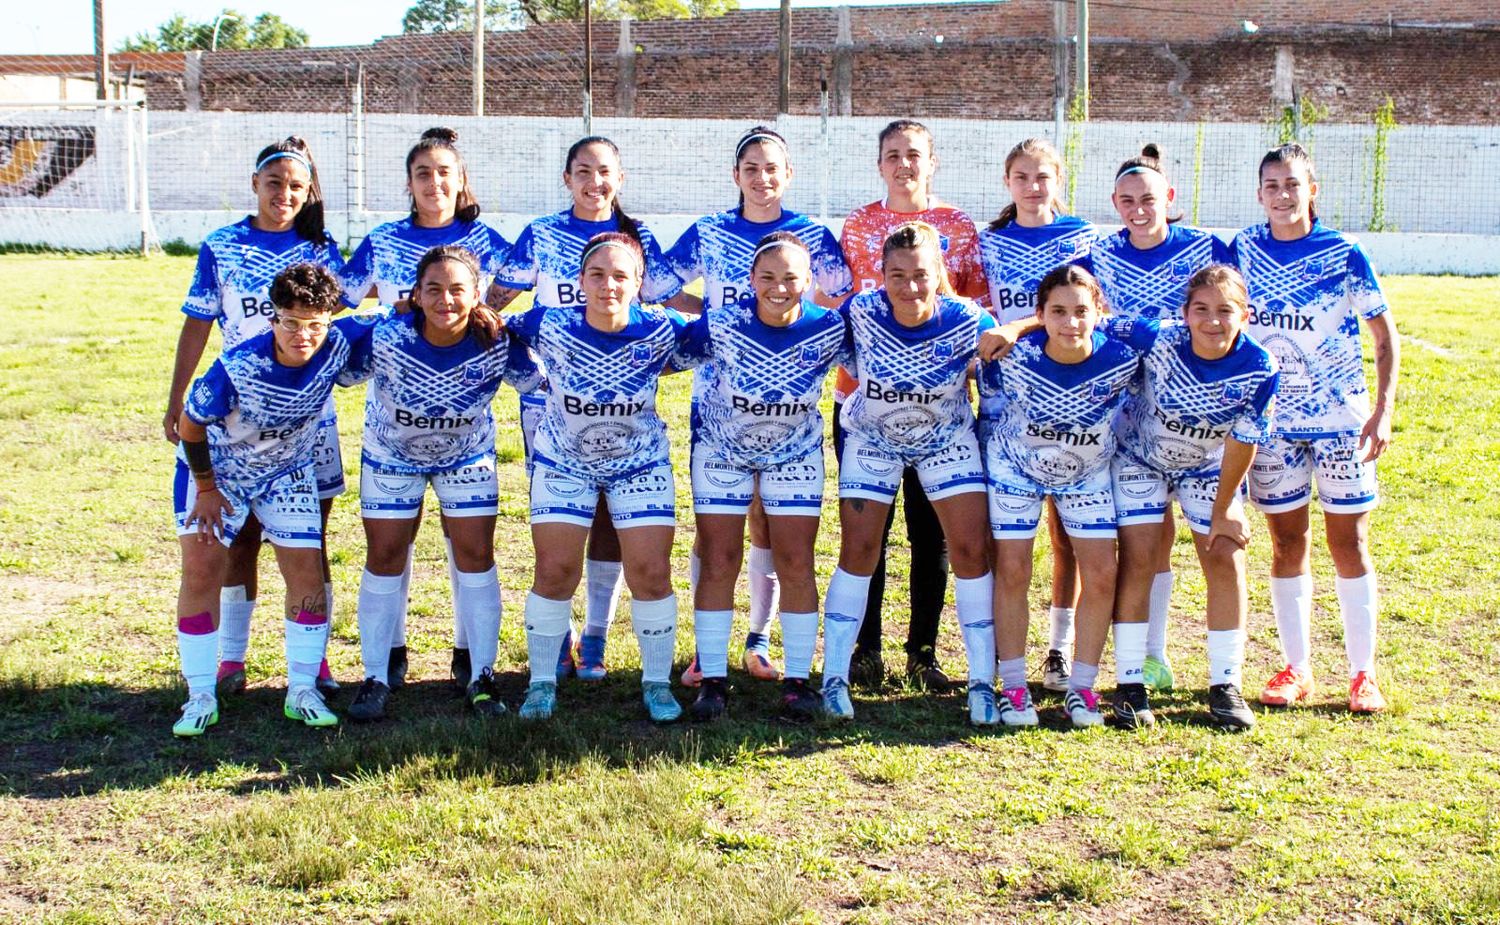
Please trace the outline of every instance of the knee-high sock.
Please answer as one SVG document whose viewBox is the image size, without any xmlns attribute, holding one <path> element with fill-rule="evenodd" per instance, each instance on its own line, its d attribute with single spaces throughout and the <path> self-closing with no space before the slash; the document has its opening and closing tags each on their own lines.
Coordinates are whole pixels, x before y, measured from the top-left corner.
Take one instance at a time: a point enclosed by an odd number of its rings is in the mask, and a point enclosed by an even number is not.
<svg viewBox="0 0 1500 925">
<path fill-rule="evenodd" d="M 1148 623 L 1117 623 L 1113 625 L 1115 648 L 1116 676 L 1118 684 L 1142 684 L 1144 679 L 1144 664 L 1147 652 Z"/>
<path fill-rule="evenodd" d="M 1272 577 L 1270 582 L 1273 611 L 1278 629 L 1278 634 L 1286 664 L 1304 672 L 1310 671 L 1310 629 L 1313 588 L 1311 575 L 1304 575 L 1282 578 Z"/>
<path fill-rule="evenodd" d="M 824 609 L 824 678 L 836 677 L 847 680 L 854 646 L 859 634 L 868 598 L 871 577 L 854 575 L 836 567 L 827 590 Z"/>
<path fill-rule="evenodd" d="M 586 559 L 586 603 L 584 632 L 590 635 L 606 635 L 615 617 L 623 584 L 623 571 L 621 562 Z"/>
<path fill-rule="evenodd" d="M 748 554 L 749 609 L 749 633 L 767 636 L 767 628 L 779 608 L 779 578 L 775 569 L 772 551 L 768 548 L 757 547 L 752 543 Z"/>
<path fill-rule="evenodd" d="M 177 643 L 181 668 L 191 696 L 203 693 L 214 694 L 220 633 L 213 627 L 211 614 L 206 611 L 195 615 L 179 618 L 177 626 Z"/>
<path fill-rule="evenodd" d="M 256 606 L 256 600 L 248 598 L 246 585 L 225 586 L 220 593 L 221 613 L 220 626 L 217 632 L 219 662 L 229 662 L 244 663 L 247 653 L 253 612 Z"/>
<path fill-rule="evenodd" d="M 571 627 L 572 600 L 557 600 L 545 598 L 531 591 L 526 601 L 524 617 L 531 682 L 557 682 L 557 661 L 563 639 Z"/>
<path fill-rule="evenodd" d="M 694 617 L 694 637 L 700 669 L 706 678 L 727 678 L 728 659 L 727 649 L 732 631 L 733 610 L 696 610 Z"/>
<path fill-rule="evenodd" d="M 390 643 L 393 647 L 406 645 L 406 626 L 414 561 L 414 547 L 409 547 L 407 559 L 402 576 L 402 581 L 400 589 L 400 607 L 390 633 Z"/>
<path fill-rule="evenodd" d="M 458 649 L 466 649 L 470 647 L 468 634 L 469 628 L 465 621 L 461 618 L 457 610 L 457 603 L 459 599 L 460 578 L 451 538 L 445 535 L 444 540 L 446 551 L 446 564 L 453 601 L 455 602 L 454 621 L 454 647 Z"/>
<path fill-rule="evenodd" d="M 1146 651 L 1148 655 L 1166 663 L 1166 651 L 1169 622 L 1170 602 L 1173 584 L 1173 573 L 1169 571 L 1157 573 L 1153 579 L 1149 599 L 1148 624 L 1149 628 L 1146 643 Z"/>
<path fill-rule="evenodd" d="M 984 683 L 993 686 L 996 672 L 996 647 L 993 612 L 993 574 L 987 573 L 977 578 L 956 578 L 954 583 L 957 616 L 968 661 L 968 678 L 970 683 Z"/>
<path fill-rule="evenodd" d="M 498 638 L 502 615 L 502 605 L 496 567 L 492 566 L 487 570 L 478 574 L 454 570 L 456 580 L 455 613 L 466 628 L 466 639 L 471 655 L 471 681 L 477 680 L 484 669 L 492 669 L 498 650 Z"/>
<path fill-rule="evenodd" d="M 1074 640 L 1074 609 L 1052 606 L 1049 611 L 1050 627 L 1049 648 L 1060 652 L 1066 657 L 1071 658 Z"/>
<path fill-rule="evenodd" d="M 285 620 L 285 646 L 290 690 L 313 686 L 316 680 L 318 668 L 325 655 L 329 626 L 327 614 L 315 614 L 305 610 L 298 613 L 297 618 Z"/>
<path fill-rule="evenodd" d="M 1209 662 L 1209 685 L 1233 684 L 1237 687 L 1242 687 L 1242 669 L 1246 639 L 1246 633 L 1244 629 L 1215 631 L 1210 629 L 1207 634 L 1207 650 Z"/>
<path fill-rule="evenodd" d="M 674 661 L 677 618 L 677 599 L 675 593 L 655 601 L 632 600 L 632 625 L 641 653 L 643 682 L 668 682 Z M 727 635 L 720 649 L 721 653 L 727 651 Z"/>
<path fill-rule="evenodd" d="M 1373 672 L 1375 667 L 1376 623 L 1378 604 L 1377 582 L 1374 572 L 1355 578 L 1337 578 L 1336 590 L 1344 628 L 1345 644 L 1351 678 L 1360 672 Z"/>
<path fill-rule="evenodd" d="M 785 677 L 792 679 L 809 679 L 817 639 L 818 625 L 818 612 L 799 613 L 782 610 L 780 616 L 783 639 L 783 651 L 785 663 Z"/>
<path fill-rule="evenodd" d="M 365 570 L 361 577 L 357 614 L 364 676 L 375 678 L 385 684 L 389 673 L 389 662 L 393 631 L 404 603 L 402 594 L 403 576 L 380 576 Z"/>
</svg>

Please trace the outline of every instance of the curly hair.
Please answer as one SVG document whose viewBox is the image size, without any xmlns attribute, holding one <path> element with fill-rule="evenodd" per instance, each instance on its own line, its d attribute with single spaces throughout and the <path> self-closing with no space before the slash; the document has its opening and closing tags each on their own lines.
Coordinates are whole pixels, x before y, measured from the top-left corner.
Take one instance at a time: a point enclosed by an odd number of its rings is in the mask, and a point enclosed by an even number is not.
<svg viewBox="0 0 1500 925">
<path fill-rule="evenodd" d="M 280 309 L 303 308 L 335 312 L 341 308 L 341 286 L 335 275 L 324 266 L 310 263 L 298 263 L 278 273 L 270 288 L 270 296 L 273 303 Z"/>
</svg>

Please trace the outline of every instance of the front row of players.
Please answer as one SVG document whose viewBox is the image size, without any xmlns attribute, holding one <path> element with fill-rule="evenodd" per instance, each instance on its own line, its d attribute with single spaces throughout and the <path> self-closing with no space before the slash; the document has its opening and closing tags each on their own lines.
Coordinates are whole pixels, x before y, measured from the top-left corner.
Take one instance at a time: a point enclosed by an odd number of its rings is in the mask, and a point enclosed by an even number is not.
<svg viewBox="0 0 1500 925">
<path fill-rule="evenodd" d="M 435 247 L 421 259 L 409 312 L 329 320 L 339 305 L 339 282 L 321 266 L 298 264 L 276 277 L 272 330 L 228 350 L 191 389 L 181 417 L 176 502 L 185 569 L 178 609 L 179 651 L 191 695 L 173 732 L 197 735 L 218 719 L 215 685 L 219 593 L 229 543 L 252 512 L 273 544 L 286 582 L 287 716 L 317 726 L 337 723 L 315 683 L 328 635 L 317 486 L 310 467 L 322 412 L 334 387 L 369 381 L 360 486 L 369 552 L 358 607 L 366 679 L 348 710 L 353 719 L 383 717 L 389 692 L 384 663 L 404 596 L 401 577 L 429 482 L 445 515 L 456 568 L 454 611 L 471 645 L 470 705 L 484 715 L 504 714 L 493 676 L 502 608 L 492 549 L 498 498 L 491 403 L 502 381 L 546 396 L 530 445 L 534 579 L 524 610 L 531 678 L 519 716 L 542 720 L 557 710 L 557 655 L 568 633 L 590 525 L 602 500 L 617 529 L 642 663 L 643 702 L 653 721 L 675 721 L 683 711 L 669 688 L 679 610 L 670 579 L 675 493 L 665 425 L 654 409 L 661 374 L 705 365 L 693 436 L 692 481 L 702 566 L 695 580 L 695 636 L 703 681 L 692 712 L 704 720 L 724 713 L 733 584 L 751 497 L 764 504 L 782 596 L 784 716 L 852 718 L 849 666 L 889 507 L 907 467 L 915 469 L 947 536 L 974 725 L 1035 725 L 1024 662 L 1033 541 L 1046 499 L 1053 500 L 1080 563 L 1077 653 L 1064 705 L 1075 726 L 1103 723 L 1095 679 L 1112 626 L 1117 677 L 1113 714 L 1127 728 L 1154 722 L 1141 673 L 1146 655 L 1145 612 L 1161 519 L 1174 496 L 1191 527 L 1208 586 L 1209 713 L 1229 729 L 1254 724 L 1239 689 L 1245 639 L 1247 526 L 1239 493 L 1258 444 L 1266 441 L 1278 376 L 1271 355 L 1247 334 L 1248 294 L 1236 270 L 1216 264 L 1192 276 L 1182 322 L 1111 321 L 1098 282 L 1078 266 L 1058 267 L 1040 283 L 1035 317 L 1003 326 L 948 288 L 937 231 L 914 222 L 897 229 L 883 244 L 884 285 L 833 311 L 812 302 L 809 251 L 793 233 L 770 234 L 752 257 L 752 295 L 689 320 L 638 304 L 644 261 L 635 239 L 613 232 L 593 237 L 581 258 L 585 310 L 540 306 L 502 320 L 482 304 L 480 266 L 462 247 Z M 843 364 L 861 383 L 842 408 L 839 478 L 841 549 L 824 605 L 822 691 L 809 686 L 819 621 L 813 554 L 824 481 L 821 395 L 825 374 Z M 971 367 L 981 396 L 977 428 L 970 400 Z"/>
</svg>

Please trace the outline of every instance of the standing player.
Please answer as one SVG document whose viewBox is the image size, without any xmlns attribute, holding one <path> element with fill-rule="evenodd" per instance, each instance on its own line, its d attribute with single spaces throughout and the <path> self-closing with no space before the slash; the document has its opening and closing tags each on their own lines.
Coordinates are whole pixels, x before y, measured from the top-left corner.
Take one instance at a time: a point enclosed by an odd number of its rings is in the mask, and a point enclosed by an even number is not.
<svg viewBox="0 0 1500 925">
<path fill-rule="evenodd" d="M 732 176 L 741 196 L 737 208 L 701 218 L 688 229 L 665 256 L 684 283 L 703 278 L 705 311 L 734 306 L 751 292 L 751 257 L 766 236 L 783 231 L 796 235 L 807 250 L 815 286 L 813 298 L 834 307 L 851 290 L 851 279 L 838 243 L 827 228 L 798 213 L 783 208 L 781 203 L 793 174 L 785 139 L 770 128 L 757 125 L 742 135 L 736 146 Z M 750 611 L 749 626 L 741 663 L 752 677 L 774 681 L 780 673 L 769 657 L 768 625 L 777 609 L 779 573 L 774 566 L 766 513 L 758 500 L 752 500 L 748 516 L 750 539 L 749 566 Z M 706 383 L 717 375 L 712 359 L 694 375 L 694 404 L 696 408 Z M 693 687 L 703 677 L 697 657 L 682 674 L 683 683 Z M 698 575 L 701 550 L 695 545 L 690 573 Z"/>
<path fill-rule="evenodd" d="M 1040 280 L 1055 267 L 1080 261 L 1087 253 L 1098 233 L 1090 223 L 1063 213 L 1064 163 L 1055 148 L 1044 139 L 1029 138 L 1012 147 L 1004 160 L 1004 177 L 1012 201 L 980 235 L 981 260 L 989 286 L 992 310 L 1002 323 L 1033 318 L 1037 307 L 1037 291 Z M 1056 692 L 1067 692 L 1073 639 L 1074 608 L 1079 594 L 1079 580 L 1068 534 L 1053 501 L 1047 504 L 1053 559 L 1049 651 L 1043 666 L 1043 688 Z M 991 429 L 996 412 L 981 394 L 979 409 L 981 434 Z"/>
<path fill-rule="evenodd" d="M 343 273 L 344 303 L 353 308 L 372 294 L 381 304 L 393 306 L 407 301 L 416 283 L 417 264 L 431 248 L 446 245 L 462 246 L 477 258 L 487 287 L 509 252 L 509 244 L 498 231 L 478 220 L 481 209 L 470 185 L 465 161 L 457 146 L 458 132 L 442 127 L 427 129 L 407 154 L 405 165 L 411 210 L 406 218 L 376 226 L 357 247 Z M 411 576 L 411 552 L 402 573 L 401 610 L 393 630 L 387 682 L 392 689 L 404 684 L 407 669 L 406 612 Z M 465 689 L 473 672 L 464 623 L 455 612 L 451 674 L 456 684 Z M 453 550 L 448 542 L 447 559 L 451 591 L 457 600 L 459 583 Z"/>
<path fill-rule="evenodd" d="M 913 221 L 929 224 L 938 231 L 944 266 L 954 294 L 985 302 L 989 292 L 980 264 L 976 226 L 967 214 L 941 201 L 930 189 L 938 161 L 931 132 L 921 123 L 901 119 L 885 126 L 878 136 L 878 171 L 887 188 L 885 199 L 857 208 L 844 222 L 841 243 L 860 292 L 875 292 L 883 283 L 881 252 L 888 237 L 900 225 Z M 935 657 L 939 623 L 946 596 L 948 567 L 945 541 L 938 517 L 923 488 L 914 466 L 902 471 L 901 486 L 910 556 L 910 617 L 906 645 L 908 679 L 918 686 L 942 692 L 951 684 Z M 881 653 L 883 604 L 888 541 L 895 510 L 893 504 L 881 538 L 881 547 L 851 668 L 853 677 L 876 684 L 885 674 Z M 858 386 L 848 370 L 840 368 L 835 391 L 834 437 L 837 450 L 844 439 L 839 411 Z"/>
<path fill-rule="evenodd" d="M 1180 319 L 1190 276 L 1209 265 L 1229 262 L 1228 249 L 1213 234 L 1180 224 L 1173 214 L 1176 194 L 1165 173 L 1160 149 L 1154 144 L 1146 144 L 1140 154 L 1123 162 L 1117 171 L 1112 199 L 1124 227 L 1118 233 L 1102 237 L 1079 263 L 1094 274 L 1116 319 Z M 1143 683 L 1156 690 L 1170 690 L 1174 683 L 1166 648 L 1172 580 L 1171 555 L 1176 533 L 1169 506 L 1160 523 L 1161 541 L 1152 545 L 1160 557 L 1153 565 L 1155 572 L 1150 591 L 1147 652 Z"/>
<path fill-rule="evenodd" d="M 182 310 L 185 317 L 177 348 L 164 423 L 166 438 L 176 444 L 185 391 L 201 359 L 213 324 L 218 323 L 224 351 L 268 330 L 276 309 L 270 297 L 270 285 L 279 272 L 297 263 L 313 263 L 337 272 L 343 264 L 341 253 L 324 227 L 323 202 L 314 161 L 305 141 L 293 135 L 260 151 L 250 183 L 257 200 L 257 214 L 208 234 L 200 249 L 195 275 Z M 250 515 L 229 552 L 221 596 L 217 688 L 220 696 L 242 692 L 246 682 L 245 665 L 252 616 L 257 600 L 257 570 L 262 537 L 260 521 Z M 314 451 L 315 474 L 324 530 L 335 497 L 345 489 L 334 404 L 331 398 L 320 419 Z M 339 689 L 325 662 L 319 666 L 318 686 L 328 694 Z M 328 612 L 333 613 L 333 590 L 325 553 L 323 568 Z"/>
<path fill-rule="evenodd" d="M 1268 152 L 1260 163 L 1258 197 L 1268 221 L 1238 233 L 1230 248 L 1249 288 L 1250 331 L 1277 359 L 1281 378 L 1270 442 L 1258 448 L 1250 481 L 1251 498 L 1266 515 L 1273 546 L 1272 602 L 1286 665 L 1261 692 L 1262 703 L 1283 706 L 1309 699 L 1315 688 L 1310 663 L 1311 578 L 1309 560 L 1309 503 L 1313 480 L 1323 509 L 1327 541 L 1337 574 L 1336 590 L 1343 622 L 1350 677 L 1350 710 L 1376 713 L 1386 706 L 1375 679 L 1377 584 L 1368 547 L 1369 513 L 1378 503 L 1374 463 L 1390 444 L 1399 364 L 1399 335 L 1370 261 L 1356 241 L 1319 223 L 1314 209 L 1318 189 L 1312 157 L 1298 144 L 1287 144 Z M 1366 389 L 1358 326 L 1363 318 L 1374 343 L 1377 384 L 1373 410 Z"/>
</svg>

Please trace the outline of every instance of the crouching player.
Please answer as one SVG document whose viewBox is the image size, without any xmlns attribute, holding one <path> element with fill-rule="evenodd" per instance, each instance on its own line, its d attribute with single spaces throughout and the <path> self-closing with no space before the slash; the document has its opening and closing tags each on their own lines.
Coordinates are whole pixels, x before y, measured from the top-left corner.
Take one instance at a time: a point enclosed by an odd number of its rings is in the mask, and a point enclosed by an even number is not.
<svg viewBox="0 0 1500 925">
<path fill-rule="evenodd" d="M 1174 496 L 1190 526 L 1206 582 L 1209 670 L 1209 712 L 1215 723 L 1234 731 L 1251 728 L 1255 721 L 1241 694 L 1247 604 L 1246 571 L 1247 522 L 1239 494 L 1258 445 L 1269 440 L 1269 417 L 1278 379 L 1275 363 L 1268 351 L 1245 332 L 1250 317 L 1245 281 L 1233 267 L 1212 264 L 1190 277 L 1184 322 L 1124 321 L 1117 325 L 1140 329 L 1135 338 L 1145 351 L 1141 386 L 1127 401 L 1120 428 L 1120 450 L 1113 463 L 1114 495 L 1119 527 L 1119 578 L 1116 598 L 1115 651 L 1117 686 L 1113 712 L 1118 723 L 1127 728 L 1154 724 L 1142 672 L 1147 658 L 1148 615 L 1154 575 L 1168 539 L 1160 528 Z"/>
<path fill-rule="evenodd" d="M 177 531 L 184 559 L 178 606 L 178 650 L 190 697 L 172 731 L 179 736 L 197 736 L 219 719 L 215 688 L 220 600 L 229 547 L 252 513 L 273 545 L 286 586 L 285 641 L 289 680 L 284 715 L 313 727 L 338 724 L 315 684 L 328 639 L 327 597 L 322 573 L 320 508 L 313 463 L 320 417 L 338 377 L 356 363 L 369 327 L 353 317 L 331 325 L 330 316 L 340 305 L 338 280 L 324 267 L 303 263 L 282 271 L 271 284 L 270 296 L 276 310 L 271 330 L 250 338 L 223 354 L 191 388 L 178 424 L 180 446 L 174 486 Z"/>
</svg>

